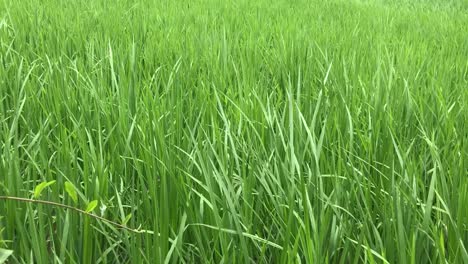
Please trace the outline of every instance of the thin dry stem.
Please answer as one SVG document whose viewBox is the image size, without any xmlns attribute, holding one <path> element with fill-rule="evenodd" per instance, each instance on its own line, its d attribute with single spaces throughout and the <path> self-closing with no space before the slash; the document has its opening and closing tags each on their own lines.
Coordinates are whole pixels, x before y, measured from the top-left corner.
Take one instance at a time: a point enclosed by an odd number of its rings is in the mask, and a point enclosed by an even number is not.
<svg viewBox="0 0 468 264">
<path fill-rule="evenodd" d="M 0 200 L 8 200 L 22 202 L 37 204 L 44 204 L 46 205 L 59 207 L 68 209 L 102 221 L 108 223 L 117 227 L 131 232 L 138 233 L 143 233 L 146 231 L 144 230 L 134 229 L 126 226 L 107 219 L 91 213 L 85 211 L 71 206 L 54 202 L 44 200 L 40 200 L 24 198 L 19 197 L 7 196 L 0 196 Z"/>
</svg>

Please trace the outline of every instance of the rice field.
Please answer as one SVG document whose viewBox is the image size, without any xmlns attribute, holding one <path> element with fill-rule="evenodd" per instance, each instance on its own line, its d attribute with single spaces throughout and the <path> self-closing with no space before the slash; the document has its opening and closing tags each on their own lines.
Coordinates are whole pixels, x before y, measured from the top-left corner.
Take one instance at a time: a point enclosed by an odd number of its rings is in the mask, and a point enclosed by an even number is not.
<svg viewBox="0 0 468 264">
<path fill-rule="evenodd" d="M 438 1 L 374 0 L 276 0 L 195 0 L 191 1 L 107 0 L 0 0 L 0 263 L 416 263 L 468 263 L 468 4 L 467 0 Z"/>
</svg>

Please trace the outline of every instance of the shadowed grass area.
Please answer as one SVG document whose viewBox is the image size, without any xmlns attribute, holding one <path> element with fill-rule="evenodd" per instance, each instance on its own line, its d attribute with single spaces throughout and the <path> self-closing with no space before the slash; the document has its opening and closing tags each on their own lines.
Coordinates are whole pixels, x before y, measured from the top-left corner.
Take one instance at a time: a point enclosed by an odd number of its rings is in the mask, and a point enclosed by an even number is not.
<svg viewBox="0 0 468 264">
<path fill-rule="evenodd" d="M 468 67 L 468 6 L 466 1 L 429 2 L 389 1 L 217 1 L 213 0 L 177 1 L 126 1 L 0 0 L 0 196 L 31 198 L 71 206 L 140 232 L 136 233 L 70 209 L 44 204 L 0 199 L 0 261 L 7 252 L 11 263 L 468 263 Z"/>
</svg>

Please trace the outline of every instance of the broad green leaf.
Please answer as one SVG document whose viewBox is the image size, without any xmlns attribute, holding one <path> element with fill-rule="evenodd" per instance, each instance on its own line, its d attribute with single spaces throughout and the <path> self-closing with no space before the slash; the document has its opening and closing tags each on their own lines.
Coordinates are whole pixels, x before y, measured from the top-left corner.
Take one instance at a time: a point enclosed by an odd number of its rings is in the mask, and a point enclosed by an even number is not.
<svg viewBox="0 0 468 264">
<path fill-rule="evenodd" d="M 43 182 L 37 185 L 34 190 L 34 198 L 36 198 L 40 197 L 41 194 L 44 189 L 49 186 L 53 185 L 56 181 L 54 179 L 53 181 L 45 182 Z"/>
<path fill-rule="evenodd" d="M 14 251 L 0 248 L 0 264 L 5 263 L 7 261 L 8 257 L 12 255 Z"/>
<path fill-rule="evenodd" d="M 66 181 L 68 182 L 65 182 L 65 190 L 74 202 L 76 203 L 78 202 L 78 198 L 75 186 L 70 182 Z"/>
<path fill-rule="evenodd" d="M 127 215 L 122 223 L 123 225 L 127 224 L 130 219 L 131 219 L 132 215 L 131 213 Z"/>
<path fill-rule="evenodd" d="M 91 201 L 89 204 L 88 203 L 86 210 L 84 210 L 88 213 L 92 212 L 97 206 L 98 205 L 98 201 L 96 200 Z"/>
</svg>

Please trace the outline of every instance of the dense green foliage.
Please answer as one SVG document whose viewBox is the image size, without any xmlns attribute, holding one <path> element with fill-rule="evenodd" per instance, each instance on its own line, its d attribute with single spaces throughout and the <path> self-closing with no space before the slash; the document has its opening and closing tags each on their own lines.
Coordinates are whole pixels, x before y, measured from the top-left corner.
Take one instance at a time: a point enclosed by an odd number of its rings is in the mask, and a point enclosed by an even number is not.
<svg viewBox="0 0 468 264">
<path fill-rule="evenodd" d="M 0 11 L 0 195 L 39 199 L 76 207 L 139 230 L 134 233 L 74 211 L 49 205 L 0 200 L 0 252 L 8 252 L 10 263 L 432 263 L 468 263 L 468 5 L 466 1 L 423 2 L 399 1 L 269 1 L 217 1 L 213 0 L 169 1 L 1 0 Z"/>
</svg>

